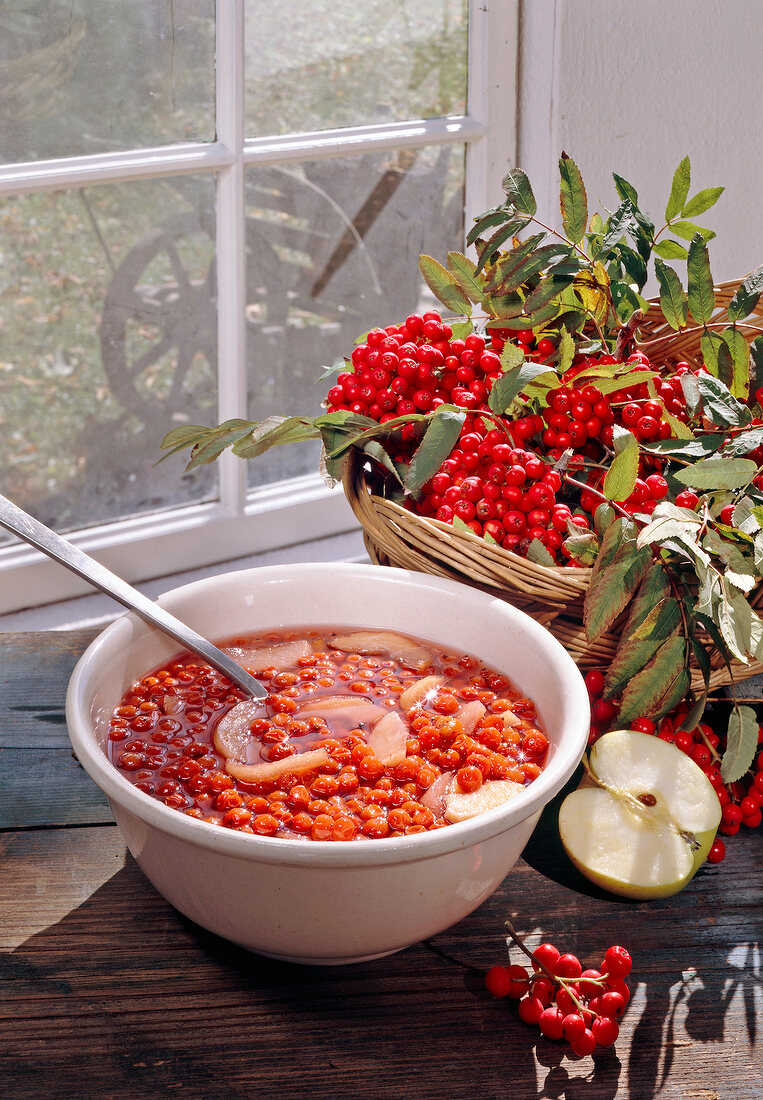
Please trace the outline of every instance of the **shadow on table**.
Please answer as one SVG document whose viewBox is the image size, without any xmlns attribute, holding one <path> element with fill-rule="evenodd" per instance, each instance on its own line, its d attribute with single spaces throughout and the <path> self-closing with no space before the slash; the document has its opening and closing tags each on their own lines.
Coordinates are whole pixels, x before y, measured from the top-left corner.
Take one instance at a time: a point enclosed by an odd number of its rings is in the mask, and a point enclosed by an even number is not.
<svg viewBox="0 0 763 1100">
<path fill-rule="evenodd" d="M 125 866 L 78 908 L 0 960 L 6 1017 L 0 1041 L 0 1075 L 15 1098 L 91 1096 L 137 1100 L 181 1093 L 184 1097 L 270 1098 L 452 1100 L 480 1098 L 595 1100 L 650 1100 L 662 1089 L 671 1067 L 663 1043 L 675 1041 L 676 1002 L 670 991 L 683 980 L 674 963 L 647 983 L 647 1008 L 637 1025 L 629 1051 L 627 1041 L 579 1061 L 517 1020 L 515 1005 L 487 997 L 483 972 L 502 957 L 502 922 L 507 912 L 524 932 L 560 928 L 557 882 L 519 867 L 515 873 L 533 882 L 533 891 L 511 890 L 512 877 L 476 912 L 436 938 L 384 959 L 343 967 L 306 967 L 273 961 L 239 949 L 180 916 L 153 889 L 129 856 Z M 723 1038 L 724 980 L 717 966 L 706 981 L 696 983 L 683 999 L 689 1034 Z M 571 888 L 564 914 L 571 950 L 587 931 L 591 903 Z M 527 856 L 539 867 L 549 855 L 543 832 Z M 620 917 L 607 896 L 605 918 Z M 627 1059 L 626 1082 L 619 1058 Z"/>
</svg>

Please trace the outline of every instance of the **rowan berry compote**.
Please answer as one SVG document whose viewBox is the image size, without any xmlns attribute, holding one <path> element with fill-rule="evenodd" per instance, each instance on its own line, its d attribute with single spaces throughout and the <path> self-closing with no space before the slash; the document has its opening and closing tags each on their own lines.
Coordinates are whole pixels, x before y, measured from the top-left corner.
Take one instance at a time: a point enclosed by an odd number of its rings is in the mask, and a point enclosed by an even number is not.
<svg viewBox="0 0 763 1100">
<path fill-rule="evenodd" d="M 449 652 L 426 641 L 396 632 L 313 627 L 232 638 L 221 646 L 269 688 L 266 702 L 247 698 L 221 674 L 191 654 L 183 654 L 140 680 L 125 694 L 110 719 L 109 758 L 142 792 L 189 816 L 238 831 L 266 836 L 335 841 L 385 838 L 425 832 L 470 818 L 510 800 L 542 772 L 549 743 L 533 702 L 516 689 L 507 676 L 468 654 Z"/>
</svg>

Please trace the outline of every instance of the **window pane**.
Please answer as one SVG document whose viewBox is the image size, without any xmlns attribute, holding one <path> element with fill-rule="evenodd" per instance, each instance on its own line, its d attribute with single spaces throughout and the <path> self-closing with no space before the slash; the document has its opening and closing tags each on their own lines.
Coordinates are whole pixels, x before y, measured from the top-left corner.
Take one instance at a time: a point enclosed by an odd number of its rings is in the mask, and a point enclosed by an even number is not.
<svg viewBox="0 0 763 1100">
<path fill-rule="evenodd" d="M 216 420 L 216 318 L 212 274 L 214 181 L 207 177 L 114 185 L 4 199 L 0 204 L 0 465 L 3 471 L 3 492 L 52 527 L 71 529 L 211 496 L 217 490 L 214 467 L 183 477 L 180 458 L 155 467 L 161 438 L 168 429 L 181 422 L 212 423 Z"/>
<path fill-rule="evenodd" d="M 0 130 L 3 136 L 3 160 L 13 162 L 114 151 L 128 148 L 214 138 L 214 0 L 111 0 L 107 3 L 84 0 L 25 0 L 0 6 Z"/>
<path fill-rule="evenodd" d="M 269 0 L 246 0 L 246 125 L 248 137 L 431 117 L 466 112 L 467 0 L 366 0 L 365 4 L 352 0 L 285 0 L 275 5 Z"/>
<path fill-rule="evenodd" d="M 249 169 L 247 177 L 247 321 L 251 419 L 260 420 L 274 414 L 317 415 L 330 382 L 316 383 L 323 369 L 351 352 L 355 339 L 371 327 L 399 322 L 420 305 L 423 293 L 417 260 L 422 251 L 444 259 L 447 249 L 463 245 L 464 146 L 460 144 L 315 160 L 296 165 Z M 274 448 L 248 464 L 251 485 L 317 471 L 317 449 L 307 443 Z"/>
</svg>

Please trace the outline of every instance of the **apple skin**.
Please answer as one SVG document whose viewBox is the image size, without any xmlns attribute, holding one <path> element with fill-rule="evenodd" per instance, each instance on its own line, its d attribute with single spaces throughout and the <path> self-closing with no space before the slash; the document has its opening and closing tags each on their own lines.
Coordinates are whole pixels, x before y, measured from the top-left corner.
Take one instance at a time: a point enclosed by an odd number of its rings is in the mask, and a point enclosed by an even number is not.
<svg viewBox="0 0 763 1100">
<path fill-rule="evenodd" d="M 590 751 L 590 767 L 604 787 L 585 775 L 578 788 L 565 798 L 559 813 L 560 836 L 567 855 L 584 876 L 607 891 L 625 897 L 642 900 L 672 896 L 685 887 L 705 860 L 721 820 L 721 807 L 714 789 L 698 765 L 674 745 L 638 731 L 618 730 L 601 736 Z M 695 850 L 678 834 L 691 831 L 699 845 Z M 628 796 L 643 800 L 637 811 L 629 805 Z"/>
</svg>

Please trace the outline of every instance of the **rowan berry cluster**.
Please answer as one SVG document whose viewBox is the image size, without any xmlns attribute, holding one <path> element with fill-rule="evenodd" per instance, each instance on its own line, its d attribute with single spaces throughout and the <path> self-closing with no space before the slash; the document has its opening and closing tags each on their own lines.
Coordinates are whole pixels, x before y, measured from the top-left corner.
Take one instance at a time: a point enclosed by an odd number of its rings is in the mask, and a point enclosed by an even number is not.
<svg viewBox="0 0 763 1100">
<path fill-rule="evenodd" d="M 718 795 L 722 810 L 719 832 L 727 836 L 736 835 L 742 827 L 758 828 L 763 820 L 763 749 L 759 750 L 756 760 L 742 779 L 728 784 L 724 782 L 719 765 L 725 747 L 723 738 L 707 722 L 701 722 L 693 729 L 685 728 L 684 723 L 690 711 L 684 702 L 668 715 L 655 722 L 647 716 L 641 716 L 630 722 L 630 728 L 659 738 L 673 744 L 691 758 L 703 771 Z M 606 729 L 612 728 L 617 716 L 617 702 L 603 697 L 604 675 L 601 670 L 595 669 L 586 673 L 584 678 L 588 690 L 592 717 L 589 744 L 593 744 Z M 725 845 L 720 836 L 715 839 L 707 858 L 710 863 L 720 863 L 725 858 Z M 758 744 L 763 747 L 763 724 L 758 729 Z"/>
<path fill-rule="evenodd" d="M 641 444 L 673 436 L 675 421 L 689 422 L 680 378 L 691 369 L 680 363 L 673 374 L 649 386 L 646 381 L 609 393 L 577 376 L 591 367 L 610 367 L 617 362 L 611 354 L 589 357 L 577 354 L 540 412 L 527 405 L 526 416 L 497 416 L 487 404 L 493 386 L 503 373 L 500 356 L 506 339 L 494 333 L 488 339 L 473 333 L 459 340 L 437 311 L 407 317 L 403 325 L 372 329 L 353 350 L 350 362 L 326 395 L 328 412 L 347 410 L 380 422 L 433 411 L 446 402 L 465 410 L 467 415 L 455 448 L 409 507 L 418 514 L 450 524 L 463 523 L 480 536 L 518 554 L 525 554 L 533 540 L 539 540 L 557 564 L 577 565 L 567 537 L 591 528 L 593 515 L 604 499 L 601 489 L 617 426 L 627 428 Z M 670 491 L 658 457 L 641 453 L 635 489 L 619 506 L 625 513 L 649 514 Z M 527 360 L 548 361 L 557 353 L 554 341 L 523 330 L 511 339 Z M 393 459 L 407 461 L 416 437 L 413 423 L 402 425 Z M 626 360 L 633 374 L 654 371 L 644 353 L 635 352 Z M 695 493 L 679 492 L 675 503 L 692 509 L 699 502 Z M 565 454 L 563 475 L 555 468 Z"/>
<path fill-rule="evenodd" d="M 491 967 L 484 976 L 488 993 L 497 998 L 507 997 L 518 1001 L 518 1015 L 525 1024 L 538 1027 L 547 1039 L 569 1041 L 573 1053 L 580 1057 L 592 1054 L 597 1046 L 607 1047 L 615 1043 L 619 1032 L 618 1021 L 625 1011 L 630 995 L 625 979 L 631 970 L 632 960 L 627 950 L 619 945 L 608 948 L 599 968 L 584 969 L 575 954 L 561 952 L 551 943 L 541 944 L 531 955 L 507 921 L 510 938 L 530 957 L 531 968 L 516 964 Z"/>
</svg>

